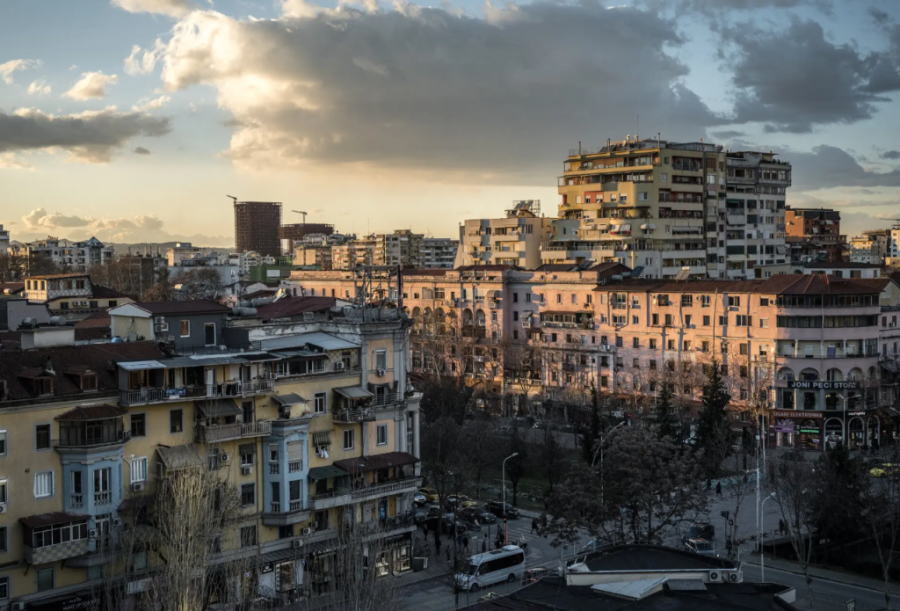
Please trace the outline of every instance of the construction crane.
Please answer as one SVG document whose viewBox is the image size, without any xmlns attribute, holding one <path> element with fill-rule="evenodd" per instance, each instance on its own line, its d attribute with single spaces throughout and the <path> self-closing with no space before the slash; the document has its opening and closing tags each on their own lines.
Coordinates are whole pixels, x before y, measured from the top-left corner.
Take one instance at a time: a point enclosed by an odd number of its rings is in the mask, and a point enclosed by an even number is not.
<svg viewBox="0 0 900 611">
<path fill-rule="evenodd" d="M 302 211 L 292 210 L 292 212 L 303 215 L 303 223 L 305 226 L 305 222 L 307 214 L 307 213 Z"/>
</svg>

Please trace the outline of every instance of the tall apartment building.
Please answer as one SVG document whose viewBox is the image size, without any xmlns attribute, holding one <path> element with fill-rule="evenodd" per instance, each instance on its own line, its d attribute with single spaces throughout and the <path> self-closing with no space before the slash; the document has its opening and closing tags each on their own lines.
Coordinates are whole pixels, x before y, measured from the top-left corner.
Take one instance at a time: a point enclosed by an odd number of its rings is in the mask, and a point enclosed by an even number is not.
<svg viewBox="0 0 900 611">
<path fill-rule="evenodd" d="M 757 266 L 786 266 L 767 270 L 786 271 L 787 259 L 779 207 L 784 208 L 784 190 L 790 183 L 790 165 L 774 160 L 772 153 L 726 152 L 721 146 L 705 143 L 677 143 L 654 139 L 628 139 L 596 149 L 571 150 L 558 185 L 562 199 L 550 242 L 542 254 L 543 263 L 569 263 L 617 261 L 642 272 L 647 278 L 674 278 L 685 270 L 690 277 L 747 278 L 766 276 Z"/>
<path fill-rule="evenodd" d="M 208 488 L 210 520 L 226 502 L 236 508 L 227 525 L 206 548 L 208 555 L 191 586 L 214 590 L 218 607 L 229 608 L 265 598 L 273 604 L 320 595 L 338 583 L 344 533 L 352 526 L 362 536 L 377 536 L 379 551 L 368 563 L 377 575 L 398 574 L 411 569 L 412 495 L 419 486 L 419 396 L 407 389 L 408 325 L 393 311 L 333 309 L 334 300 L 286 298 L 251 311 L 242 309 L 231 319 L 219 316 L 211 333 L 227 346 L 213 351 L 164 352 L 156 342 L 144 341 L 75 346 L 71 328 L 41 327 L 22 331 L 23 343 L 44 348 L 0 351 L 0 593 L 11 609 L 94 609 L 106 588 L 115 587 L 124 599 L 117 608 L 146 608 L 154 591 L 148 584 L 184 543 L 159 534 L 160 515 L 184 510 L 161 490 L 190 473 L 205 474 L 219 484 Z M 178 332 L 195 322 L 196 314 L 177 306 L 166 311 L 163 323 Z M 137 531 L 151 544 L 126 547 Z"/>
<path fill-rule="evenodd" d="M 373 261 L 374 265 L 379 265 L 409 267 L 422 267 L 422 245 L 424 237 L 422 234 L 416 234 L 407 229 L 401 229 L 389 234 L 379 234 L 369 237 L 374 239 Z"/>
<path fill-rule="evenodd" d="M 840 211 L 828 209 L 793 209 L 788 207 L 785 214 L 787 240 L 793 245 L 798 245 L 807 256 L 815 256 L 823 260 L 833 262 L 842 261 L 846 236 L 840 234 Z"/>
<path fill-rule="evenodd" d="M 546 247 L 550 236 L 552 219 L 541 216 L 540 200 L 519 200 L 513 202 L 513 206 L 506 211 L 506 217 L 498 219 L 478 219 L 466 220 L 460 227 L 460 237 L 458 253 L 455 262 L 455 267 L 486 265 L 507 265 L 520 267 L 526 269 L 535 269 L 541 265 L 542 249 Z"/>
<path fill-rule="evenodd" d="M 883 264 L 886 258 L 890 256 L 892 242 L 890 229 L 881 229 L 877 230 L 865 230 L 861 236 L 855 236 L 849 240 L 848 247 L 846 254 L 849 261 L 854 263 Z"/>
<path fill-rule="evenodd" d="M 6 255 L 9 249 L 10 245 L 10 234 L 9 230 L 5 230 L 2 224 L 0 224 L 0 255 Z"/>
<path fill-rule="evenodd" d="M 114 256 L 114 247 L 108 247 L 94 237 L 85 241 L 75 242 L 68 240 L 49 237 L 45 239 L 26 244 L 29 261 L 34 262 L 40 259 L 50 261 L 60 267 L 65 267 L 75 271 L 87 271 L 91 266 L 104 264 L 112 260 Z"/>
<path fill-rule="evenodd" d="M 277 257 L 282 255 L 280 238 L 282 211 L 282 204 L 278 202 L 242 202 L 234 201 L 235 229 L 235 240 L 237 252 L 255 251 L 261 255 Z"/>
<path fill-rule="evenodd" d="M 432 269 L 453 269 L 460 242 L 447 238 L 424 238 L 421 247 L 421 267 Z"/>
<path fill-rule="evenodd" d="M 332 247 L 332 268 L 336 270 L 347 270 L 356 268 L 357 266 L 370 265 L 374 265 L 374 240 L 369 240 L 363 239 L 354 241 L 341 245 Z"/>
</svg>

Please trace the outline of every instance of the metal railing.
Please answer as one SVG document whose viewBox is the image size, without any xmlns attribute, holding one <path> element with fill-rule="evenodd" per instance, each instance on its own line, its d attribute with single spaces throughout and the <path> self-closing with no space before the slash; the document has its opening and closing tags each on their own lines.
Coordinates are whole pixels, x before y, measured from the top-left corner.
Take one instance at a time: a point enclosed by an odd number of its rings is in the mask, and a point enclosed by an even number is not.
<svg viewBox="0 0 900 611">
<path fill-rule="evenodd" d="M 376 484 L 350 490 L 351 497 L 355 500 L 372 496 L 382 496 L 388 494 L 394 494 L 409 489 L 413 489 L 421 485 L 422 478 L 410 477 L 380 484 Z"/>
<path fill-rule="evenodd" d="M 400 400 L 400 394 L 396 392 L 385 392 L 387 393 L 377 394 L 373 397 L 370 405 L 376 407 L 380 407 L 394 404 Z"/>
<path fill-rule="evenodd" d="M 88 438 L 77 434 L 67 434 L 64 439 L 53 440 L 53 446 L 59 448 L 84 448 L 99 447 L 122 444 L 128 442 L 131 437 L 131 430 L 124 430 L 113 433 L 105 433 L 97 437 Z M 80 430 L 76 429 L 70 433 L 76 433 Z M 70 429 L 64 429 L 64 431 L 70 431 Z"/>
<path fill-rule="evenodd" d="M 83 494 L 71 494 L 71 506 L 74 508 L 83 508 Z"/>
<path fill-rule="evenodd" d="M 277 462 L 270 462 L 269 465 L 269 474 L 279 474 L 280 472 L 280 464 Z"/>
<path fill-rule="evenodd" d="M 112 501 L 112 494 L 108 491 L 103 492 L 94 492 L 94 505 L 109 505 Z"/>
<path fill-rule="evenodd" d="M 302 471 L 303 465 L 302 460 L 294 460 L 288 462 L 288 473 L 296 473 Z"/>
<path fill-rule="evenodd" d="M 372 408 L 354 408 L 350 409 L 340 409 L 333 412 L 333 420 L 340 422 L 354 423 L 357 422 L 374 421 L 376 418 Z"/>
<path fill-rule="evenodd" d="M 137 390 L 120 390 L 120 405 L 127 406 L 191 399 L 198 399 L 222 397 L 242 397 L 271 392 L 274 388 L 274 379 L 257 379 L 244 382 L 228 382 L 209 385 L 196 385 L 177 388 L 148 388 Z"/>
<path fill-rule="evenodd" d="M 237 423 L 218 425 L 205 425 L 201 424 L 196 427 L 196 439 L 198 443 L 214 443 L 238 438 L 263 436 L 271 433 L 271 421 L 260 421 L 252 423 Z"/>
</svg>

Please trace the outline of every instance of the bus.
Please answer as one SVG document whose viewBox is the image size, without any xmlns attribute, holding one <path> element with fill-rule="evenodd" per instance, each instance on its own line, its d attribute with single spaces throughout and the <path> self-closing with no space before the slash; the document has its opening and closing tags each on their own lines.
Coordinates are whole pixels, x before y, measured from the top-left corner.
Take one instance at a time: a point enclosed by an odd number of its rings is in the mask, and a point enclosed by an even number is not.
<svg viewBox="0 0 900 611">
<path fill-rule="evenodd" d="M 476 593 L 480 588 L 505 581 L 511 583 L 522 578 L 525 568 L 525 551 L 517 545 L 508 545 L 499 549 L 472 556 L 466 570 L 456 575 L 456 583 L 458 588 Z"/>
</svg>

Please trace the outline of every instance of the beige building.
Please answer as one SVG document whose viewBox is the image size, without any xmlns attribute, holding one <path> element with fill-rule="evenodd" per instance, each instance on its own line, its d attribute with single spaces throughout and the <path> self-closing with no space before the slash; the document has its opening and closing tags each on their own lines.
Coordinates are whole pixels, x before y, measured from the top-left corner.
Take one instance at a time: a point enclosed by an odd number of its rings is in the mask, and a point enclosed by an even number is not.
<svg viewBox="0 0 900 611">
<path fill-rule="evenodd" d="M 424 238 L 422 242 L 421 253 L 421 267 L 428 269 L 453 269 L 460 242 L 447 238 Z"/>
<path fill-rule="evenodd" d="M 486 265 L 506 265 L 520 267 L 524 269 L 535 269 L 541 265 L 542 250 L 546 245 L 550 236 L 552 219 L 541 217 L 540 200 L 521 200 L 513 202 L 513 207 L 506 211 L 506 217 L 498 219 L 478 219 L 466 220 L 460 227 L 460 237 L 459 248 L 454 267 Z"/>
</svg>

